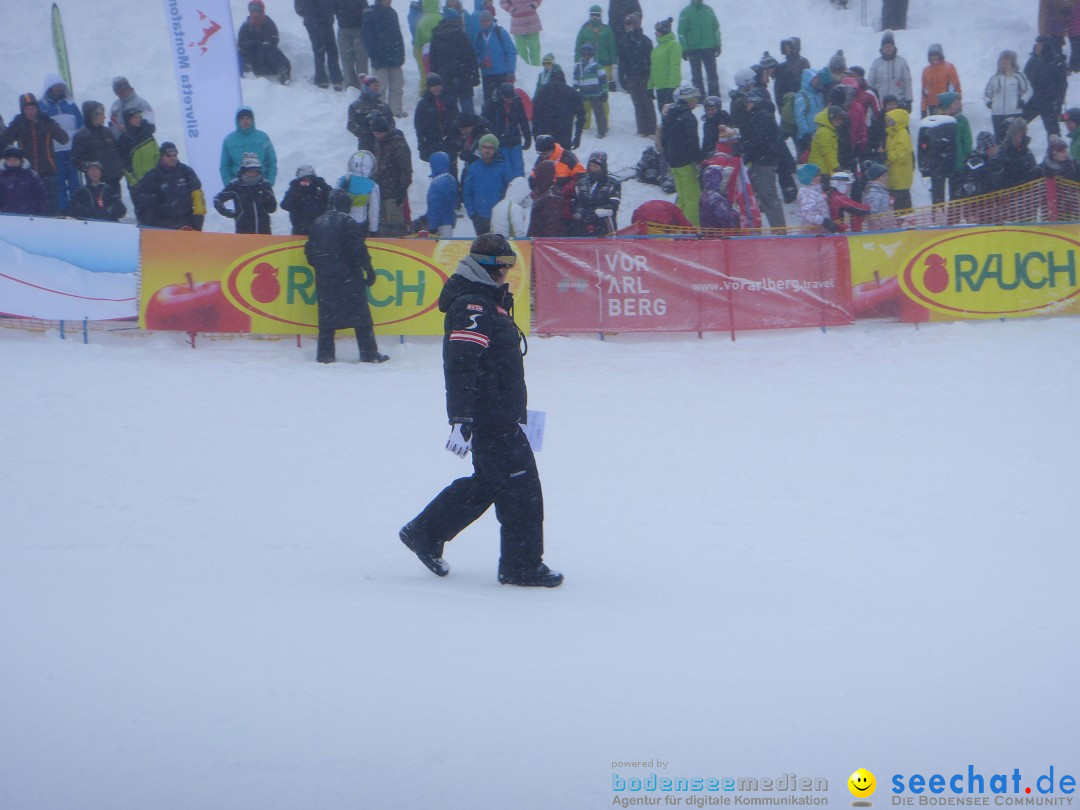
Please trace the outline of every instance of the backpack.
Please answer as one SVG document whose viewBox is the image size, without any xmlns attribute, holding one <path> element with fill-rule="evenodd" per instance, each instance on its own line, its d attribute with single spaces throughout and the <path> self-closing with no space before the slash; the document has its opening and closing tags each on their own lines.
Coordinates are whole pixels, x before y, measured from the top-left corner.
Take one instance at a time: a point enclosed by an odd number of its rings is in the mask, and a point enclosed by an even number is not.
<svg viewBox="0 0 1080 810">
<path fill-rule="evenodd" d="M 636 178 L 641 182 L 655 185 L 659 184 L 659 163 L 657 150 L 651 146 L 645 149 L 636 167 Z"/>
<path fill-rule="evenodd" d="M 951 175 L 955 171 L 957 150 L 957 125 L 953 116 L 941 115 L 930 115 L 920 123 L 917 146 L 918 166 L 924 178 L 934 175 Z"/>
<path fill-rule="evenodd" d="M 794 105 L 796 94 L 795 92 L 788 92 L 783 95 L 780 113 L 780 129 L 785 138 L 789 137 L 794 138 L 797 132 L 797 126 L 795 118 Z"/>
</svg>

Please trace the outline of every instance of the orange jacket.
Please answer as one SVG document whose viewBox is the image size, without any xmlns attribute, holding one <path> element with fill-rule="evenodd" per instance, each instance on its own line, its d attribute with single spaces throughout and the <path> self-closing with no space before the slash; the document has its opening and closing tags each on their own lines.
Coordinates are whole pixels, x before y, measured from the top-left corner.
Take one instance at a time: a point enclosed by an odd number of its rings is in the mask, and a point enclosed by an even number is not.
<svg viewBox="0 0 1080 810">
<path fill-rule="evenodd" d="M 921 110 L 925 116 L 929 107 L 938 107 L 937 98 L 938 94 L 949 91 L 953 91 L 962 95 L 961 85 L 954 65 L 945 60 L 927 65 L 922 74 L 922 87 Z"/>
<path fill-rule="evenodd" d="M 579 161 L 571 160 L 569 156 L 564 161 L 564 148 L 556 142 L 553 154 L 547 159 L 555 162 L 555 183 L 557 187 L 561 187 L 568 179 L 580 174 L 586 173 L 586 166 Z M 532 173 L 535 174 L 535 165 Z M 538 159 L 537 164 L 541 161 Z"/>
</svg>

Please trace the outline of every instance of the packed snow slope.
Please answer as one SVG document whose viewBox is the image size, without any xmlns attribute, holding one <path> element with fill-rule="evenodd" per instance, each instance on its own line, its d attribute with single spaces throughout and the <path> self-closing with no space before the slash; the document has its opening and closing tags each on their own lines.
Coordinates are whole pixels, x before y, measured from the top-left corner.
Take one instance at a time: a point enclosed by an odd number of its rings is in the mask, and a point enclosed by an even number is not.
<svg viewBox="0 0 1080 810">
<path fill-rule="evenodd" d="M 468 465 L 442 450 L 446 432 L 438 339 L 381 340 L 390 364 L 357 366 L 354 344 L 342 340 L 336 366 L 314 364 L 314 343 L 201 340 L 193 351 L 181 335 L 92 333 L 90 345 L 24 330 L 0 329 L 0 412 L 4 453 L 0 547 L 0 804 L 4 810 L 231 810 L 612 807 L 617 778 L 826 778 L 828 807 L 848 806 L 847 775 L 863 766 L 878 776 L 877 806 L 891 805 L 893 776 L 1022 773 L 1019 797 L 1052 767 L 1058 780 L 1080 773 L 1076 679 L 1080 630 L 1075 518 L 1080 319 L 911 325 L 864 323 L 842 329 L 723 335 L 532 339 L 526 360 L 532 406 L 549 414 L 540 468 L 545 490 L 547 560 L 568 577 L 562 589 L 538 592 L 497 585 L 498 526 L 490 513 L 448 547 L 451 576 L 436 579 L 397 542 L 396 529 Z M 111 99 L 111 76 L 124 73 L 157 110 L 163 139 L 180 131 L 161 3 L 103 0 L 63 5 L 79 99 Z M 299 80 L 289 88 L 245 80 L 244 95 L 276 142 L 286 178 L 300 161 L 336 178 L 353 144 L 344 127 L 346 98 L 305 84 L 306 38 L 288 3 L 270 3 Z M 842 47 L 851 62 L 870 63 L 879 35 L 824 0 L 761 0 L 755 5 L 715 2 L 724 27 L 723 79 L 794 34 L 815 66 Z M 1028 49 L 1037 5 L 990 0 L 979 5 L 912 0 L 911 28 L 897 39 L 916 71 L 929 41 L 941 41 L 965 84 L 980 91 L 1001 48 Z M 0 30 L 0 98 L 14 100 L 53 69 L 46 4 Z M 542 41 L 565 65 L 586 6 L 546 0 Z M 626 134 L 629 100 L 615 95 L 616 130 L 602 143 L 615 167 L 634 162 L 647 142 Z M 671 793 L 683 805 L 722 793 Z M 645 4 L 647 22 L 678 10 Z M 412 204 L 421 206 L 426 179 L 418 171 Z M 986 125 L 977 97 L 969 107 L 976 128 Z M 415 70 L 407 66 L 407 99 L 415 100 Z M 628 201 L 647 193 L 627 183 Z"/>
</svg>

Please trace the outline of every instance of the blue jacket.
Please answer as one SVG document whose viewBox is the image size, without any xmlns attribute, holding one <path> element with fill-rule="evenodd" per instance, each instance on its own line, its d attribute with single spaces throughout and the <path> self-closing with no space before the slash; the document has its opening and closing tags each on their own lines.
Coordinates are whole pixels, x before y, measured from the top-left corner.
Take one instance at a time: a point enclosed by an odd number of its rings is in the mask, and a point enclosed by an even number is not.
<svg viewBox="0 0 1080 810">
<path fill-rule="evenodd" d="M 248 129 L 241 129 L 238 122 L 235 131 L 226 136 L 223 142 L 220 163 L 220 173 L 224 187 L 228 186 L 238 175 L 245 152 L 255 154 L 259 159 L 265 181 L 272 186 L 276 178 L 277 168 L 276 153 L 268 135 L 255 127 L 255 121 L 252 109 L 242 105 L 237 111 L 237 123 L 242 112 L 252 116 L 252 126 Z"/>
<path fill-rule="evenodd" d="M 509 164 L 498 152 L 491 164 L 485 163 L 483 159 L 474 160 L 466 169 L 463 191 L 463 202 L 469 216 L 490 217 L 493 208 L 505 195 L 506 190 L 513 178 Z"/>
<path fill-rule="evenodd" d="M 362 39 L 373 69 L 401 67 L 405 60 L 405 48 L 398 15 L 394 9 L 377 2 L 365 10 L 363 16 Z"/>
<path fill-rule="evenodd" d="M 797 129 L 797 137 L 812 136 L 816 130 L 818 126 L 814 119 L 824 107 L 824 95 L 811 87 L 810 82 L 819 71 L 808 68 L 803 71 L 801 90 L 794 97 L 794 111 Z"/>
<path fill-rule="evenodd" d="M 50 88 L 57 84 L 64 84 L 63 79 L 57 74 L 48 74 L 45 79 L 45 85 L 38 99 L 40 113 L 48 116 L 58 123 L 71 137 L 84 126 L 84 120 L 80 106 L 75 103 L 72 97 L 70 89 L 65 87 L 65 96 L 57 101 L 47 95 Z M 70 139 L 67 144 L 53 143 L 54 152 L 68 151 L 73 147 Z"/>
<path fill-rule="evenodd" d="M 434 231 L 440 226 L 456 224 L 456 210 L 458 195 L 458 183 L 449 171 L 450 163 L 447 153 L 439 151 L 432 154 L 430 158 L 431 174 L 432 180 L 427 193 L 427 215 L 428 229 Z"/>
<path fill-rule="evenodd" d="M 482 28 L 473 39 L 474 47 L 483 76 L 515 73 L 516 67 L 517 50 L 509 34 L 496 23 L 493 21 L 487 37 Z"/>
</svg>

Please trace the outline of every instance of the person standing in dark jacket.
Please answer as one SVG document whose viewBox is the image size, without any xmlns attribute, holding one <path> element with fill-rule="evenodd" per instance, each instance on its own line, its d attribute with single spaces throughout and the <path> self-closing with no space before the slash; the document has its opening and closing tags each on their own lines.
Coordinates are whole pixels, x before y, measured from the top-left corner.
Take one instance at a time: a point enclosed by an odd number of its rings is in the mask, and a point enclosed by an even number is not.
<svg viewBox="0 0 1080 810">
<path fill-rule="evenodd" d="M 783 59 L 775 70 L 773 78 L 773 90 L 777 110 L 782 109 L 784 96 L 789 92 L 798 93 L 802 90 L 803 71 L 810 68 L 810 62 L 801 55 L 801 38 L 792 36 L 782 40 L 780 44 L 780 52 Z"/>
<path fill-rule="evenodd" d="M 1033 92 L 1031 97 L 1024 106 L 1024 119 L 1029 123 L 1036 118 L 1041 118 L 1048 135 L 1060 135 L 1059 119 L 1067 88 L 1068 71 L 1065 57 L 1054 47 L 1052 38 L 1048 36 L 1038 36 L 1036 40 L 1030 57 L 1026 64 L 1023 72 L 1031 84 Z"/>
<path fill-rule="evenodd" d="M 36 97 L 31 93 L 24 93 L 19 98 L 20 113 L 11 122 L 0 141 L 0 146 L 16 144 L 21 148 L 31 167 L 44 185 L 48 196 L 48 210 L 40 213 L 59 213 L 57 178 L 58 169 L 54 151 L 54 143 L 67 144 L 70 138 L 61 126 L 49 116 L 42 114 Z"/>
<path fill-rule="evenodd" d="M 140 226 L 176 230 L 202 230 L 206 206 L 200 180 L 192 168 L 179 161 L 177 148 L 174 143 L 167 141 L 161 144 L 158 166 L 148 171 L 131 191 L 136 216 Z"/>
<path fill-rule="evenodd" d="M 314 83 L 321 88 L 328 88 L 331 83 L 336 91 L 343 91 L 343 81 L 334 29 L 334 10 L 335 0 L 294 0 L 294 9 L 302 19 L 310 40 L 314 57 L 315 69 Z"/>
<path fill-rule="evenodd" d="M 391 6 L 391 0 L 378 0 L 363 13 L 362 36 L 370 63 L 376 77 L 386 92 L 386 99 L 395 117 L 404 117 L 403 100 L 403 76 L 402 67 L 405 57 L 404 41 L 397 13 Z"/>
<path fill-rule="evenodd" d="M 375 115 L 371 123 L 371 128 L 375 138 L 375 147 L 372 151 L 376 161 L 375 179 L 379 187 L 381 199 L 380 206 L 379 235 L 385 238 L 405 237 L 409 228 L 408 193 L 412 178 L 411 150 L 401 130 L 393 127 L 387 119 Z"/>
<path fill-rule="evenodd" d="M 308 235 L 313 222 L 327 210 L 331 188 L 322 177 L 318 176 L 312 166 L 306 164 L 298 167 L 295 178 L 290 184 L 281 202 L 281 208 L 290 213 L 291 231 L 292 235 Z"/>
<path fill-rule="evenodd" d="M 501 85 L 490 100 L 483 106 L 483 116 L 490 124 L 490 132 L 499 140 L 499 152 L 508 163 L 512 177 L 524 177 L 524 164 L 523 149 L 531 149 L 532 139 L 529 121 L 523 104 L 514 89 L 514 85 L 508 82 Z"/>
<path fill-rule="evenodd" d="M 158 145 L 154 137 L 156 128 L 154 124 L 142 120 L 142 111 L 135 109 L 124 111 L 124 130 L 117 139 L 117 146 L 123 162 L 125 175 L 129 189 L 137 183 L 145 173 L 156 165 L 160 155 Z"/>
<path fill-rule="evenodd" d="M 291 77 L 291 63 L 279 48 L 279 34 L 276 24 L 265 12 L 264 0 L 251 0 L 248 5 L 249 15 L 240 28 L 238 34 L 238 51 L 241 75 L 250 72 L 257 77 L 267 77 L 276 79 L 283 85 L 289 84 Z"/>
<path fill-rule="evenodd" d="M 377 114 L 388 119 L 393 119 L 393 113 L 389 105 L 381 99 L 381 84 L 375 76 L 365 75 L 360 78 L 361 90 L 359 96 L 349 105 L 347 113 L 347 128 L 357 139 L 357 150 L 373 151 L 375 138 L 370 129 L 371 116 Z"/>
<path fill-rule="evenodd" d="M 25 152 L 17 146 L 9 146 L 3 150 L 3 165 L 0 171 L 0 213 L 11 214 L 47 216 L 50 212 L 48 195 L 45 185 L 34 170 L 25 166 Z"/>
<path fill-rule="evenodd" d="M 762 88 L 758 88 L 748 93 L 746 98 L 748 113 L 747 125 L 741 133 L 742 158 L 749 165 L 748 174 L 761 208 L 773 230 L 786 227 L 786 220 L 778 189 L 778 168 L 782 163 L 781 150 L 786 150 L 775 116 L 775 111 L 767 91 Z"/>
<path fill-rule="evenodd" d="M 78 188 L 71 198 L 68 215 L 78 219 L 118 222 L 127 212 L 120 198 L 110 186 L 102 182 L 102 168 L 100 163 L 92 161 L 85 166 L 86 184 Z"/>
<path fill-rule="evenodd" d="M 642 30 L 640 12 L 632 12 L 625 15 L 622 30 L 616 40 L 618 59 L 617 70 L 619 83 L 631 97 L 634 106 L 637 134 L 643 137 L 654 137 L 657 125 L 656 113 L 652 103 L 652 93 L 647 88 L 651 65 L 652 41 Z"/>
<path fill-rule="evenodd" d="M 359 77 L 368 72 L 368 58 L 362 35 L 363 13 L 369 6 L 368 0 L 335 0 L 335 13 L 338 25 L 337 40 L 344 84 L 359 89 Z"/>
<path fill-rule="evenodd" d="M 399 539 L 437 576 L 446 576 L 450 569 L 443 558 L 444 546 L 494 505 L 501 528 L 501 550 L 498 573 L 499 583 L 523 586 L 557 587 L 564 577 L 543 563 L 543 498 L 537 466 L 529 441 L 521 426 L 527 421 L 527 399 L 520 331 L 513 319 L 513 299 L 505 280 L 517 260 L 509 241 L 498 233 L 478 237 L 441 292 L 438 308 L 445 313 L 443 351 L 447 412 L 452 430 L 445 448 L 462 459 L 472 451 L 474 474 L 454 481 L 399 531 Z"/>
<path fill-rule="evenodd" d="M 249 156 L 244 159 L 237 178 L 215 196 L 213 203 L 215 208 L 221 215 L 235 220 L 235 232 L 239 234 L 272 234 L 270 215 L 278 209 L 271 185 L 263 179 L 261 164 L 255 156 Z M 228 202 L 232 202 L 232 208 L 226 207 Z"/>
<path fill-rule="evenodd" d="M 463 24 L 459 10 L 447 7 L 443 13 L 444 17 L 433 30 L 429 53 L 430 70 L 443 78 L 443 94 L 446 104 L 457 107 L 462 112 L 474 112 L 473 96 L 474 88 L 480 84 L 480 74 L 475 50 Z"/>
<path fill-rule="evenodd" d="M 119 197 L 121 190 L 120 182 L 124 175 L 124 165 L 116 138 L 107 125 L 104 105 L 96 101 L 90 100 L 83 103 L 82 107 L 85 124 L 73 137 L 72 157 L 73 165 L 84 173 L 86 165 L 92 161 L 100 162 L 103 172 L 103 182 L 111 186 Z"/>
<path fill-rule="evenodd" d="M 676 204 L 696 227 L 699 223 L 698 209 L 701 192 L 697 174 L 698 165 L 704 158 L 700 144 L 697 119 L 692 112 L 697 103 L 697 91 L 694 86 L 685 84 L 676 89 L 675 100 L 663 118 L 661 142 L 664 155 L 669 165 L 676 184 L 677 198 Z"/>
<path fill-rule="evenodd" d="M 329 196 L 329 208 L 314 221 L 305 248 L 305 257 L 314 270 L 318 305 L 318 339 L 316 359 L 321 363 L 333 363 L 336 359 L 334 338 L 336 329 L 354 329 L 362 363 L 380 364 L 390 359 L 387 355 L 379 353 L 366 289 L 375 283 L 376 277 L 366 245 L 366 229 L 349 214 L 352 203 L 352 197 L 343 189 L 333 189 Z"/>
<path fill-rule="evenodd" d="M 440 151 L 449 151 L 449 146 L 454 134 L 454 123 L 458 114 L 452 103 L 445 100 L 444 79 L 438 73 L 429 73 L 426 78 L 427 90 L 418 102 L 414 116 L 418 154 L 421 160 L 427 162 L 433 153 Z"/>
<path fill-rule="evenodd" d="M 534 138 L 546 134 L 551 135 L 565 149 L 573 149 L 578 147 L 585 124 L 585 110 L 584 103 L 580 95 L 567 85 L 563 71 L 557 69 L 552 72 L 550 80 L 533 99 L 533 112 L 532 127 Z"/>
<path fill-rule="evenodd" d="M 1029 147 L 1030 138 L 1027 134 L 1027 125 L 1022 118 L 1014 118 L 1009 121 L 1006 131 L 1006 136 L 998 151 L 997 158 L 997 165 L 1000 189 L 1006 189 L 1021 185 L 1040 178 L 1042 175 L 1035 158 Z"/>
<path fill-rule="evenodd" d="M 723 110 L 723 102 L 719 96 L 708 96 L 703 103 L 704 115 L 702 119 L 702 151 L 705 156 L 711 155 L 717 143 L 719 126 L 733 127 L 731 116 L 727 111 Z"/>
</svg>

